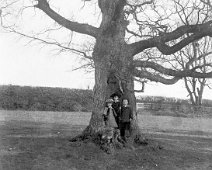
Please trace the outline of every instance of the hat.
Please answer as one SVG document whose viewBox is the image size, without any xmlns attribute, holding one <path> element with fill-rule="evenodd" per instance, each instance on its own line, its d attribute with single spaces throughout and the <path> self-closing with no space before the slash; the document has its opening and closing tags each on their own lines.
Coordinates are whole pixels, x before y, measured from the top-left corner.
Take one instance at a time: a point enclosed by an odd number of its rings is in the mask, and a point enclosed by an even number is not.
<svg viewBox="0 0 212 170">
<path fill-rule="evenodd" d="M 106 103 L 113 103 L 114 102 L 113 99 L 108 99 L 107 98 Z"/>
<path fill-rule="evenodd" d="M 109 97 L 115 98 L 113 97 L 117 96 L 119 99 L 121 96 L 122 95 L 118 92 L 114 93 Z"/>
</svg>

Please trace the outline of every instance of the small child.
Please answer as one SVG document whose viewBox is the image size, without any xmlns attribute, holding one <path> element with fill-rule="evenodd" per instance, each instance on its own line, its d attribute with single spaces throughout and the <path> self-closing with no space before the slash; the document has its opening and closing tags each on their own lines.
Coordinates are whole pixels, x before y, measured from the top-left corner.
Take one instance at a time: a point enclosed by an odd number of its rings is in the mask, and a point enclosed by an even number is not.
<svg viewBox="0 0 212 170">
<path fill-rule="evenodd" d="M 131 136 L 131 132 L 130 123 L 133 118 L 133 115 L 132 110 L 128 104 L 128 100 L 127 99 L 123 99 L 123 106 L 121 107 L 120 116 L 120 128 L 121 138 L 125 141 L 126 141 L 125 132 L 125 130 L 128 130 Z"/>
<path fill-rule="evenodd" d="M 116 93 L 113 97 L 114 101 L 112 105 L 112 107 L 113 107 L 115 111 L 117 116 L 115 118 L 116 122 L 118 126 L 119 129 L 120 122 L 119 118 L 120 120 L 120 114 L 121 104 L 119 100 L 119 97 Z"/>
<path fill-rule="evenodd" d="M 103 115 L 106 128 L 107 127 L 116 128 L 118 127 L 116 122 L 115 118 L 117 115 L 115 111 L 112 106 L 113 100 L 114 99 L 107 99 L 106 101 L 106 105 Z"/>
</svg>

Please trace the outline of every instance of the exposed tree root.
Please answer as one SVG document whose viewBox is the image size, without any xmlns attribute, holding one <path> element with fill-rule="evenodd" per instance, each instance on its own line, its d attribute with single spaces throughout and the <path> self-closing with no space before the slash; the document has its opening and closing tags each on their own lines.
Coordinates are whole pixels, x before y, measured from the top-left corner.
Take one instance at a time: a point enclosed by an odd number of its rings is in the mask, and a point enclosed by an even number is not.
<svg viewBox="0 0 212 170">
<path fill-rule="evenodd" d="M 69 140 L 71 142 L 92 142 L 96 144 L 98 146 L 104 151 L 109 154 L 113 154 L 116 150 L 121 149 L 126 147 L 129 148 L 133 149 L 135 146 L 136 145 L 148 145 L 148 140 L 141 137 L 143 136 L 139 134 L 129 136 L 125 139 L 127 140 L 123 140 L 120 135 L 119 129 L 108 128 L 104 128 L 100 131 L 93 133 L 92 134 L 89 125 L 81 134 Z"/>
</svg>

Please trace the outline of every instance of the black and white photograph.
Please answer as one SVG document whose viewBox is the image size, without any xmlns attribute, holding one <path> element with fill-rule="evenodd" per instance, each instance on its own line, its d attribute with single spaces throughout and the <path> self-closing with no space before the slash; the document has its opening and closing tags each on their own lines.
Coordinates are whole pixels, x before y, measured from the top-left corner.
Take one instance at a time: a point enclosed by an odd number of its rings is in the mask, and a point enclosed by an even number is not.
<svg viewBox="0 0 212 170">
<path fill-rule="evenodd" d="M 212 1 L 208 0 L 0 0 L 0 146 L 0 170 L 212 170 Z"/>
</svg>

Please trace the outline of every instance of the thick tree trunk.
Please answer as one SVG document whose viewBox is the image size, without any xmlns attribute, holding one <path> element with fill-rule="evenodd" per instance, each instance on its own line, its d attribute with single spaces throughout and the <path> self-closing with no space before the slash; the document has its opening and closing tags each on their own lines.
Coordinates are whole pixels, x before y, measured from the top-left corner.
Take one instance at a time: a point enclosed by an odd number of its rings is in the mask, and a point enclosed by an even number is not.
<svg viewBox="0 0 212 170">
<path fill-rule="evenodd" d="M 131 107 L 132 107 L 134 114 L 136 110 L 136 102 L 134 92 L 134 81 L 133 77 L 130 73 L 128 62 L 126 62 L 125 57 L 120 52 L 117 56 L 113 57 L 119 60 L 118 62 L 111 59 L 112 51 L 116 51 L 117 49 L 115 46 L 113 50 L 109 50 L 106 56 L 102 57 L 98 57 L 98 59 L 94 62 L 95 64 L 95 78 L 94 95 L 94 99 L 93 110 L 91 118 L 89 125 L 93 132 L 96 132 L 102 129 L 103 123 L 103 121 L 102 116 L 105 104 L 106 99 L 111 97 L 110 96 L 115 93 L 119 93 L 121 96 L 121 100 L 126 97 L 129 101 Z M 98 56 L 102 56 L 104 54 L 97 52 Z M 94 55 L 96 55 L 95 52 Z"/>
<path fill-rule="evenodd" d="M 125 1 L 121 0 L 99 0 L 99 4 L 103 14 L 103 20 L 100 27 L 101 30 L 96 38 L 96 42 L 93 53 L 93 56 L 95 68 L 95 78 L 94 95 L 93 108 L 92 115 L 90 120 L 89 125 L 83 133 L 90 136 L 96 136 L 96 134 L 102 133 L 104 129 L 103 114 L 106 99 L 110 97 L 112 94 L 117 93 L 121 94 L 121 99 L 127 98 L 132 109 L 134 114 L 134 118 L 136 118 L 135 114 L 136 112 L 136 101 L 134 91 L 134 78 L 132 74 L 131 67 L 133 56 L 131 51 L 124 40 L 125 34 L 124 28 L 122 28 L 127 26 L 124 22 L 123 14 L 118 13 L 120 8 L 122 8 Z M 132 123 L 133 134 L 131 142 L 133 141 L 138 131 L 138 126 L 135 119 Z M 110 10 L 114 12 L 106 13 Z M 112 13 L 116 16 L 111 16 Z M 107 8 L 106 10 L 103 8 Z"/>
<path fill-rule="evenodd" d="M 139 130 L 136 119 L 136 100 L 134 90 L 134 78 L 130 70 L 130 65 L 132 58 L 129 52 L 124 49 L 125 44 L 120 43 L 120 41 L 117 42 L 107 37 L 108 44 L 101 40 L 101 42 L 97 43 L 95 47 L 93 55 L 95 59 L 94 61 L 95 65 L 95 78 L 94 95 L 94 99 L 93 110 L 89 125 L 87 131 L 89 128 L 89 133 L 92 134 L 98 133 L 104 129 L 103 116 L 103 111 L 105 106 L 105 102 L 108 97 L 109 99 L 112 94 L 117 93 L 121 94 L 121 100 L 125 98 L 128 99 L 130 105 L 133 111 L 134 119 L 131 124 L 132 133 L 131 144 L 139 133 Z"/>
</svg>

